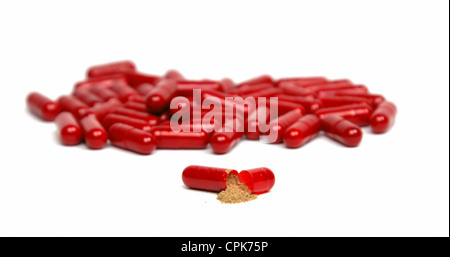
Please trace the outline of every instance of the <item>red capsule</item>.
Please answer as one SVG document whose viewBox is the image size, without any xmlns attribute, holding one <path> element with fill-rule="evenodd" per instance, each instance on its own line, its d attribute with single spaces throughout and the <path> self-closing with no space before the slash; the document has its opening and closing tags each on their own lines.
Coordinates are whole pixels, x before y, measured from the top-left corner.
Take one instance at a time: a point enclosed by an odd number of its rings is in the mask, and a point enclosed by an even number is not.
<svg viewBox="0 0 450 257">
<path fill-rule="evenodd" d="M 261 168 L 249 169 L 241 171 L 238 175 L 238 179 L 245 184 L 246 184 L 250 191 L 254 194 L 260 194 L 268 192 L 274 185 L 275 181 L 275 177 L 272 171 L 267 168 L 263 167 Z"/>
<path fill-rule="evenodd" d="M 326 116 L 331 115 L 338 115 L 346 119 L 359 126 L 367 126 L 370 122 L 370 118 L 372 114 L 372 109 L 370 105 L 366 103 L 358 103 L 360 104 L 355 104 L 332 107 L 319 109 L 315 114 L 321 119 Z"/>
<path fill-rule="evenodd" d="M 220 82 L 216 81 L 207 80 L 193 81 L 188 81 L 185 80 L 181 81 L 177 81 L 177 95 L 182 96 L 192 96 L 193 94 L 193 90 L 196 89 L 207 90 L 222 91 L 222 85 Z"/>
<path fill-rule="evenodd" d="M 93 66 L 89 68 L 87 72 L 87 76 L 88 78 L 92 78 L 102 76 L 115 74 L 119 73 L 132 72 L 136 70 L 136 68 L 133 62 L 129 61 L 118 61 L 120 62 L 116 62 L 99 65 Z"/>
<path fill-rule="evenodd" d="M 91 114 L 95 114 L 98 120 L 100 121 L 104 118 L 103 117 L 110 113 L 115 109 L 121 106 L 122 104 L 118 99 L 114 98 L 113 98 L 106 102 L 96 104 L 92 107 L 88 109 L 87 113 Z"/>
<path fill-rule="evenodd" d="M 371 128 L 374 133 L 385 133 L 391 128 L 395 121 L 395 117 L 397 113 L 397 109 L 395 105 L 391 102 L 384 102 L 380 103 L 373 113 L 370 119 L 370 124 Z"/>
<path fill-rule="evenodd" d="M 217 154 L 224 154 L 230 151 L 240 140 L 243 134 L 244 128 L 242 128 L 243 124 L 240 124 L 238 120 L 227 120 L 222 128 L 220 129 L 211 136 L 210 143 L 212 150 Z M 233 125 L 236 124 L 236 127 Z"/>
<path fill-rule="evenodd" d="M 65 111 L 71 112 L 77 119 L 80 119 L 87 115 L 89 106 L 84 103 L 75 97 L 73 96 L 62 96 L 58 99 L 58 103 L 60 104 L 62 110 Z"/>
<path fill-rule="evenodd" d="M 270 122 L 269 128 L 270 128 L 269 132 L 274 132 L 275 134 L 275 138 L 269 138 L 272 144 L 273 143 L 278 143 L 282 142 L 282 138 L 285 131 L 288 127 L 294 123 L 299 119 L 302 117 L 302 113 L 299 109 L 295 109 L 285 114 Z"/>
<path fill-rule="evenodd" d="M 60 139 L 63 144 L 69 146 L 76 145 L 80 143 L 82 138 L 82 132 L 80 126 L 77 121 L 75 117 L 69 112 L 62 112 L 55 118 L 55 122 Z"/>
<path fill-rule="evenodd" d="M 137 119 L 122 115 L 111 113 L 110 113 L 103 118 L 102 123 L 106 129 L 109 129 L 113 124 L 118 123 L 122 123 L 139 129 L 145 131 L 149 132 L 150 131 L 152 126 L 146 121 L 145 120 Z"/>
<path fill-rule="evenodd" d="M 287 128 L 283 136 L 283 140 L 285 144 L 288 148 L 297 148 L 303 145 L 308 142 L 312 139 L 320 132 L 321 126 L 321 121 L 316 115 L 310 114 L 300 118 L 300 119 Z"/>
<path fill-rule="evenodd" d="M 74 87 L 75 91 L 77 89 L 89 89 L 95 85 L 98 86 L 105 88 L 109 88 L 113 85 L 118 84 L 128 85 L 128 83 L 125 75 L 123 74 L 113 74 L 115 75 L 110 75 L 93 78 L 88 79 L 88 80 L 77 82 Z"/>
<path fill-rule="evenodd" d="M 294 96 L 303 96 L 301 97 L 313 96 L 313 92 L 310 90 L 306 88 L 300 87 L 298 87 L 291 83 L 285 83 L 279 86 L 283 91 L 284 94 Z"/>
<path fill-rule="evenodd" d="M 182 177 L 183 182 L 187 187 L 197 189 L 213 191 L 217 191 L 218 192 L 227 189 L 227 179 L 230 174 L 238 176 L 238 172 L 236 170 L 230 169 L 210 167 L 202 166 L 192 165 L 187 167 L 183 170 Z"/>
<path fill-rule="evenodd" d="M 376 107 L 377 106 L 381 103 L 385 101 L 385 97 L 379 94 L 360 93 L 351 93 L 339 91 L 334 95 L 339 96 L 346 96 L 353 97 L 364 98 L 371 102 L 372 107 Z"/>
<path fill-rule="evenodd" d="M 272 88 L 269 88 L 255 92 L 250 93 L 242 96 L 242 98 L 250 97 L 254 97 L 257 100 L 258 97 L 273 97 L 283 93 L 283 90 L 279 88 L 274 87 L 270 87 Z"/>
<path fill-rule="evenodd" d="M 140 95 L 132 95 L 134 96 L 130 96 L 128 99 L 128 101 L 136 102 L 144 104 L 146 103 L 145 98 L 144 96 Z"/>
<path fill-rule="evenodd" d="M 95 94 L 86 89 L 81 88 L 79 89 L 74 90 L 73 94 L 75 97 L 89 106 L 92 106 L 97 103 L 102 102 L 103 102 L 102 98 L 99 97 Z"/>
<path fill-rule="evenodd" d="M 279 95 L 277 96 L 279 101 L 289 102 L 296 103 L 300 104 L 306 108 L 309 113 L 313 113 L 319 109 L 322 108 L 322 102 L 312 97 L 291 96 L 289 96 L 291 95 Z"/>
<path fill-rule="evenodd" d="M 209 140 L 209 134 L 203 131 L 197 132 L 182 132 L 184 131 L 176 132 L 173 131 L 170 126 L 163 126 L 159 125 L 152 128 L 151 131 L 152 135 L 156 138 L 157 148 L 164 149 L 202 149 L 206 148 Z"/>
<path fill-rule="evenodd" d="M 340 106 L 345 105 L 361 103 L 365 103 L 369 105 L 372 105 L 371 101 L 365 98 L 360 97 L 348 96 L 326 96 L 322 97 L 319 97 L 319 99 L 322 103 L 322 105 L 324 108 Z"/>
<path fill-rule="evenodd" d="M 222 86 L 222 91 L 224 92 L 228 92 L 234 88 L 235 87 L 235 83 L 229 78 L 223 78 L 220 82 Z"/>
<path fill-rule="evenodd" d="M 122 106 L 129 109 L 135 110 L 141 112 L 147 112 L 147 108 L 145 104 L 140 103 L 131 101 L 125 102 Z"/>
<path fill-rule="evenodd" d="M 322 128 L 326 135 L 331 138 L 347 146 L 351 147 L 355 147 L 359 145 L 362 139 L 362 132 L 359 127 L 355 124 L 337 115 L 329 115 L 321 118 L 322 124 Z"/>
<path fill-rule="evenodd" d="M 340 94 L 349 94 L 347 93 L 354 94 L 367 94 L 369 91 L 367 87 L 363 85 L 353 85 L 355 86 L 342 87 L 339 89 L 334 88 L 330 89 L 323 89 L 319 90 L 316 92 L 318 97 L 331 96 L 337 95 Z"/>
<path fill-rule="evenodd" d="M 300 110 L 302 115 L 304 115 L 307 113 L 306 108 L 301 105 L 301 104 L 284 101 L 280 101 L 279 99 L 278 104 L 278 115 L 283 115 L 295 109 L 299 109 Z M 270 106 L 270 104 L 267 105 Z"/>
<path fill-rule="evenodd" d="M 302 86 L 313 85 L 322 83 L 326 83 L 329 81 L 324 77 L 306 77 L 302 78 L 286 78 L 278 79 L 276 83 L 274 84 L 278 87 L 282 84 L 287 83 L 291 83 L 297 86 Z"/>
<path fill-rule="evenodd" d="M 352 84 L 354 83 L 347 79 L 338 79 L 340 80 L 335 80 L 327 81 L 323 83 L 319 83 L 313 84 L 303 85 L 303 87 L 308 88 L 311 90 L 315 91 L 321 89 L 327 88 L 340 87 L 346 85 L 354 85 Z"/>
<path fill-rule="evenodd" d="M 159 115 L 159 118 L 160 122 L 163 122 L 171 119 L 171 115 L 170 111 L 166 110 L 168 111 L 165 111 Z"/>
<path fill-rule="evenodd" d="M 229 90 L 228 91 L 229 94 L 242 95 L 248 95 L 257 92 L 267 89 L 273 88 L 273 85 L 270 83 L 261 83 L 263 84 L 245 85 L 241 86 L 238 88 L 236 87 Z"/>
<path fill-rule="evenodd" d="M 156 114 L 160 113 L 169 105 L 172 98 L 174 97 L 177 90 L 177 84 L 174 80 L 164 79 L 159 82 L 155 87 L 146 97 L 146 105 L 149 112 Z"/>
<path fill-rule="evenodd" d="M 47 121 L 53 121 L 57 115 L 61 112 L 61 108 L 59 103 L 51 100 L 45 96 L 39 93 L 35 92 L 31 93 L 27 96 L 27 105 L 31 112 L 40 118 Z"/>
<path fill-rule="evenodd" d="M 266 131 L 261 131 L 262 129 L 263 124 L 267 124 L 269 120 L 270 114 L 270 112 L 268 108 L 264 106 L 260 106 L 256 110 L 250 114 L 248 119 L 246 120 L 245 131 L 246 138 L 252 140 L 258 140 L 260 139 L 260 135 Z"/>
<path fill-rule="evenodd" d="M 242 82 L 237 85 L 237 87 L 240 87 L 246 85 L 254 85 L 266 83 L 269 83 L 273 85 L 274 82 L 272 77 L 268 75 L 263 75 L 256 77 Z"/>
<path fill-rule="evenodd" d="M 159 118 L 155 116 L 145 112 L 141 112 L 123 107 L 120 107 L 115 109 L 111 112 L 113 113 L 137 119 L 144 120 L 149 124 L 152 125 L 157 125 L 159 122 Z"/>
<path fill-rule="evenodd" d="M 108 88 L 100 85 L 101 84 L 95 84 L 90 87 L 90 92 L 91 92 L 104 101 L 107 101 L 111 99 L 118 99 L 119 97 L 115 92 Z"/>
<path fill-rule="evenodd" d="M 106 131 L 97 119 L 95 115 L 90 114 L 83 118 L 80 122 L 83 131 L 83 135 L 87 146 L 91 149 L 99 149 L 103 148 L 106 144 L 107 142 L 108 136 Z"/>
<path fill-rule="evenodd" d="M 116 93 L 121 101 L 124 102 L 128 101 L 131 97 L 139 95 L 138 94 L 138 92 L 131 87 L 123 84 L 116 84 L 112 86 L 111 87 L 110 89 Z"/>
<path fill-rule="evenodd" d="M 153 88 L 154 90 L 154 85 L 146 83 L 142 83 L 144 84 L 141 84 L 135 88 L 138 93 L 143 96 L 146 96 Z"/>
<path fill-rule="evenodd" d="M 172 70 L 167 71 L 164 77 L 167 79 L 172 79 L 176 81 L 186 80 L 185 79 L 184 77 L 179 71 L 175 70 L 172 69 Z"/>
<path fill-rule="evenodd" d="M 150 154 L 155 150 L 156 146 L 156 140 L 153 135 L 149 133 L 128 125 L 120 123 L 115 123 L 108 129 L 110 142 L 114 145 L 118 147 L 136 152 L 142 154 Z"/>
<path fill-rule="evenodd" d="M 135 87 L 136 87 L 144 83 L 155 85 L 161 80 L 161 77 L 153 75 L 145 74 L 137 72 L 129 72 L 125 74 L 127 79 L 130 86 Z"/>
</svg>

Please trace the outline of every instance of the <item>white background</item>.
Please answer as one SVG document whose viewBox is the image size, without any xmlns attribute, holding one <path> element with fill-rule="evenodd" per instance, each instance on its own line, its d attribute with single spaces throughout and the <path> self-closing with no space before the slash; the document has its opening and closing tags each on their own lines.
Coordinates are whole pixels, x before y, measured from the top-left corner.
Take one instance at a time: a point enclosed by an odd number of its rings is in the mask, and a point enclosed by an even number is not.
<svg viewBox="0 0 450 257">
<path fill-rule="evenodd" d="M 449 236 L 449 67 L 448 0 L 421 1 L 85 1 L 0 1 L 0 86 L 2 90 L 0 136 L 0 236 Z M 141 156 L 109 146 L 99 151 L 88 150 L 85 146 L 65 147 L 58 142 L 54 124 L 39 121 L 25 109 L 26 94 L 35 90 L 54 98 L 70 92 L 74 83 L 83 79 L 87 66 L 124 59 L 133 60 L 141 71 L 158 75 L 173 67 L 192 79 L 232 77 L 236 82 L 268 72 L 274 77 L 323 75 L 333 79 L 344 78 L 367 85 L 373 92 L 383 94 L 397 105 L 399 110 L 395 127 L 385 135 L 374 135 L 366 128 L 362 144 L 356 148 L 346 148 L 322 136 L 299 149 L 289 150 L 280 145 L 243 141 L 228 154 L 219 156 L 212 153 L 211 149 L 184 151 L 159 150 L 148 156 Z M 241 169 L 265 166 L 275 171 L 276 183 L 272 191 L 251 202 L 226 206 L 215 200 L 217 194 L 186 189 L 181 180 L 182 169 L 192 164 Z"/>
</svg>

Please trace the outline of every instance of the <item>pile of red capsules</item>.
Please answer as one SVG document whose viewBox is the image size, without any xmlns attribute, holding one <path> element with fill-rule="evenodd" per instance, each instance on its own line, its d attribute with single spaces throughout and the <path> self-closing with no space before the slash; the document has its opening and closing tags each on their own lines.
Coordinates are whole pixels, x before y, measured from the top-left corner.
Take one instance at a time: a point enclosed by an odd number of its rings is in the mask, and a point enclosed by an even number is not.
<svg viewBox="0 0 450 257">
<path fill-rule="evenodd" d="M 244 134 L 248 140 L 258 140 L 263 133 L 246 129 L 251 124 L 256 127 L 261 126 L 264 121 L 277 136 L 273 143 L 283 142 L 289 148 L 297 148 L 314 138 L 322 129 L 328 137 L 350 147 L 358 146 L 362 139 L 362 132 L 360 126 L 370 126 L 374 133 L 385 133 L 393 125 L 397 110 L 393 103 L 385 100 L 382 95 L 370 93 L 366 86 L 355 84 L 346 79 L 330 80 L 324 77 L 307 77 L 274 79 L 267 74 L 236 84 L 229 78 L 218 80 L 188 80 L 175 70 L 171 70 L 162 76 L 150 75 L 139 72 L 132 61 L 123 61 L 89 67 L 86 80 L 76 83 L 71 94 L 62 96 L 54 101 L 39 93 L 30 93 L 27 98 L 27 104 L 32 113 L 47 121 L 55 121 L 61 141 L 64 145 L 76 145 L 84 141 L 89 149 L 102 149 L 109 140 L 112 145 L 142 154 L 150 154 L 155 148 L 164 149 L 205 149 L 209 143 L 213 151 L 218 154 L 226 153 L 240 141 Z M 192 113 L 196 104 L 193 97 L 193 89 L 201 89 L 201 99 L 213 96 L 219 100 L 219 104 L 226 105 L 225 98 L 231 96 L 277 98 L 278 116 L 271 120 L 270 111 L 265 111 L 269 106 L 260 105 L 253 108 L 245 108 L 244 130 L 233 130 L 219 129 L 209 132 L 194 118 L 181 124 L 190 127 L 201 126 L 200 130 L 173 132 L 170 119 L 180 108 L 169 108 L 173 99 L 178 96 L 183 96 L 190 106 L 188 110 Z M 200 117 L 207 115 L 208 109 L 201 109 Z M 260 114 L 264 109 L 266 115 L 263 119 Z"/>
</svg>

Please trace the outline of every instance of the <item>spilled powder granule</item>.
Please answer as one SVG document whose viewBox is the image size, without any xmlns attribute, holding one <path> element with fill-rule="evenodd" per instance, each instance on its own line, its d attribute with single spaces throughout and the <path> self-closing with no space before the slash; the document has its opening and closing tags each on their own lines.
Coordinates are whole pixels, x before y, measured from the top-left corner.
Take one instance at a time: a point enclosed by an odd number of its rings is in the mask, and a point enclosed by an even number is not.
<svg viewBox="0 0 450 257">
<path fill-rule="evenodd" d="M 223 191 L 222 191 L 218 194 L 217 199 L 223 203 L 231 204 L 245 202 L 253 200 L 257 198 L 257 194 L 251 194 L 251 192 L 245 184 L 239 181 L 237 176 L 232 174 L 227 177 L 227 188 Z"/>
</svg>

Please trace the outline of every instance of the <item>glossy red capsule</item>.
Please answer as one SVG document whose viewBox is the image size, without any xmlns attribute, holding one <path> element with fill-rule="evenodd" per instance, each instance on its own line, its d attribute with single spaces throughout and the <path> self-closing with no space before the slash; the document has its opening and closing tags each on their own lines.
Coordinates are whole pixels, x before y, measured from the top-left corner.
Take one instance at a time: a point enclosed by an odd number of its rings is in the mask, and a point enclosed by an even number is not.
<svg viewBox="0 0 450 257">
<path fill-rule="evenodd" d="M 359 127 L 355 124 L 337 115 L 329 115 L 321 118 L 322 124 L 322 128 L 326 135 L 331 138 L 349 147 L 355 147 L 359 145 L 362 139 L 363 134 Z"/>
<path fill-rule="evenodd" d="M 245 134 L 247 139 L 252 140 L 259 140 L 262 133 L 262 126 L 268 122 L 270 117 L 270 112 L 268 108 L 264 106 L 263 106 L 256 108 L 256 111 L 252 112 L 249 116 L 245 123 Z"/>
<path fill-rule="evenodd" d="M 90 67 L 87 72 L 87 76 L 88 78 L 92 78 L 102 76 L 115 74 L 119 73 L 132 72 L 136 70 L 136 68 L 133 62 L 129 61 L 118 61 L 120 62 L 116 62 L 98 65 Z"/>
<path fill-rule="evenodd" d="M 273 173 L 270 169 L 263 167 L 260 168 L 250 169 L 240 171 L 238 175 L 238 179 L 245 184 L 246 184 L 250 191 L 254 194 L 260 194 L 265 193 L 272 189 L 274 185 L 275 181 L 275 177 Z"/>
<path fill-rule="evenodd" d="M 278 79 L 275 84 L 278 88 L 281 84 L 287 83 L 291 83 L 297 86 L 302 86 L 313 85 L 322 83 L 326 83 L 328 82 L 327 78 L 323 77 L 305 77 L 301 78 L 286 78 Z"/>
<path fill-rule="evenodd" d="M 139 103 L 137 102 L 129 101 L 125 103 L 122 106 L 129 109 L 135 110 L 141 112 L 147 112 L 147 109 L 146 104 Z"/>
<path fill-rule="evenodd" d="M 385 133 L 391 128 L 395 121 L 395 117 L 397 113 L 397 109 L 395 105 L 391 102 L 386 101 L 381 103 L 380 103 L 373 113 L 370 119 L 370 124 L 371 128 L 374 133 Z"/>
<path fill-rule="evenodd" d="M 283 93 L 286 95 L 297 96 L 301 96 L 305 97 L 309 96 L 313 96 L 313 91 L 310 90 L 306 88 L 300 87 L 298 87 L 291 83 L 284 83 L 283 85 L 279 85 L 279 88 L 283 89 Z"/>
<path fill-rule="evenodd" d="M 165 111 L 159 115 L 159 118 L 160 122 L 163 122 L 171 119 L 171 115 L 170 111 L 167 110 Z"/>
<path fill-rule="evenodd" d="M 145 120 L 137 119 L 122 115 L 118 114 L 110 113 L 103 118 L 102 123 L 104 127 L 108 130 L 113 124 L 118 123 L 122 123 L 128 125 L 129 125 L 138 129 L 149 132 L 150 131 L 152 126 L 146 121 Z"/>
<path fill-rule="evenodd" d="M 307 112 L 306 108 L 301 105 L 301 104 L 284 101 L 280 101 L 279 99 L 278 104 L 278 115 L 283 115 L 295 109 L 299 109 L 300 110 L 302 115 L 305 115 Z M 268 106 L 270 106 L 269 104 Z"/>
<path fill-rule="evenodd" d="M 196 81 L 188 80 L 190 81 L 184 80 L 182 81 L 177 81 L 177 90 L 176 94 L 180 96 L 192 96 L 193 94 L 193 90 L 196 89 L 207 90 L 222 91 L 222 85 L 221 83 L 217 81 L 205 80 Z"/>
<path fill-rule="evenodd" d="M 98 97 L 102 99 L 103 101 L 107 101 L 111 99 L 119 99 L 119 97 L 115 92 L 110 89 L 106 87 L 104 87 L 98 84 L 95 84 L 91 86 L 89 90 Z M 77 91 L 76 89 L 75 91 Z"/>
<path fill-rule="evenodd" d="M 348 86 L 342 87 L 338 89 L 337 88 L 325 89 L 318 90 L 316 93 L 317 97 L 334 96 L 334 95 L 343 94 L 349 94 L 347 93 L 354 94 L 365 94 L 369 93 L 369 91 L 367 87 L 363 85 L 356 85 L 352 86 Z"/>
<path fill-rule="evenodd" d="M 128 99 L 128 101 L 136 102 L 144 104 L 146 103 L 145 98 L 144 96 L 140 95 L 132 95 L 134 96 L 130 96 Z"/>
<path fill-rule="evenodd" d="M 278 95 L 278 101 L 280 101 L 296 103 L 300 104 L 306 108 L 306 109 L 309 113 L 313 113 L 319 109 L 322 108 L 322 102 L 319 100 L 312 97 L 291 96 L 289 95 Z"/>
<path fill-rule="evenodd" d="M 164 149 L 202 149 L 206 148 L 209 140 L 209 134 L 204 131 L 194 132 L 184 132 L 182 131 L 178 132 L 174 132 L 170 126 L 165 126 L 157 125 L 159 126 L 154 126 L 151 130 L 152 135 L 156 138 L 157 148 Z"/>
<path fill-rule="evenodd" d="M 156 85 L 161 79 L 161 77 L 160 76 L 152 75 L 136 72 L 129 72 L 125 74 L 129 84 L 131 86 L 134 88 L 144 83 L 149 83 L 147 84 Z"/>
<path fill-rule="evenodd" d="M 63 111 L 67 111 L 71 113 L 78 119 L 80 119 L 87 115 L 89 106 L 75 97 L 74 96 L 70 96 L 66 95 L 68 96 L 61 96 L 58 100 L 59 105 L 60 104 L 61 108 Z"/>
<path fill-rule="evenodd" d="M 372 107 L 376 107 L 377 106 L 381 103 L 385 101 L 385 99 L 383 95 L 378 94 L 360 93 L 351 93 L 339 91 L 334 95 L 339 96 L 344 96 L 353 97 L 364 98 L 371 102 Z"/>
<path fill-rule="evenodd" d="M 228 91 L 229 94 L 242 95 L 247 95 L 267 89 L 273 88 L 273 85 L 270 83 L 260 83 L 262 84 L 246 85 L 240 86 L 239 88 L 237 87 L 232 88 L 229 90 Z"/>
<path fill-rule="evenodd" d="M 322 105 L 324 108 L 340 106 L 345 105 L 361 103 L 365 103 L 369 105 L 373 104 L 372 103 L 371 101 L 365 98 L 352 96 L 326 96 L 322 97 L 319 97 L 319 99 L 322 103 Z"/>
<path fill-rule="evenodd" d="M 238 172 L 236 170 L 230 169 L 202 166 L 192 165 L 185 168 L 182 173 L 182 178 L 183 182 L 187 187 L 191 188 L 218 192 L 227 189 L 227 179 L 230 174 L 238 176 Z"/>
<path fill-rule="evenodd" d="M 78 99 L 86 104 L 86 105 L 91 106 L 92 106 L 97 103 L 102 102 L 103 102 L 103 99 L 99 97 L 95 94 L 90 91 L 91 90 L 81 88 L 79 89 L 74 90 L 73 95 Z"/>
<path fill-rule="evenodd" d="M 27 105 L 29 109 L 33 114 L 46 121 L 53 121 L 57 115 L 61 112 L 61 108 L 59 103 L 51 100 L 45 96 L 39 93 L 35 92 L 31 93 L 27 96 Z"/>
<path fill-rule="evenodd" d="M 112 85 L 119 84 L 127 85 L 128 83 L 125 75 L 123 74 L 113 74 L 115 75 L 110 75 L 93 78 L 75 83 L 74 90 L 83 88 L 84 89 L 89 89 L 95 85 L 98 86 L 105 88 L 110 88 Z"/>
<path fill-rule="evenodd" d="M 110 113 L 115 109 L 121 106 L 122 104 L 118 99 L 114 98 L 113 98 L 108 101 L 102 103 L 98 103 L 96 104 L 92 107 L 87 110 L 87 113 L 90 114 L 95 114 L 98 120 L 100 121 L 104 118 L 103 117 Z"/>
<path fill-rule="evenodd" d="M 303 116 L 302 112 L 298 109 L 295 109 L 285 114 L 270 122 L 269 129 L 270 132 L 275 133 L 275 138 L 269 138 L 270 143 L 278 143 L 282 142 L 282 140 L 285 130 Z"/>
<path fill-rule="evenodd" d="M 151 154 L 155 150 L 156 146 L 156 140 L 153 135 L 149 133 L 128 125 L 120 123 L 115 123 L 110 127 L 108 131 L 109 137 L 111 144 L 121 148 L 136 152 L 142 154 Z"/>
<path fill-rule="evenodd" d="M 62 112 L 55 118 L 55 122 L 60 139 L 63 144 L 69 146 L 76 145 L 80 143 L 82 139 L 82 131 L 80 126 L 78 122 L 74 116 L 69 112 Z"/>
<path fill-rule="evenodd" d="M 287 128 L 283 136 L 283 140 L 285 144 L 288 148 L 297 148 L 303 145 L 308 142 L 312 139 L 320 132 L 321 126 L 321 121 L 316 115 L 310 114 L 300 118 L 300 119 Z"/>
<path fill-rule="evenodd" d="M 159 122 L 159 118 L 155 116 L 145 112 L 141 112 L 123 107 L 120 107 L 115 109 L 111 112 L 113 113 L 126 116 L 129 117 L 146 121 L 148 124 L 153 125 L 157 125 Z"/>
<path fill-rule="evenodd" d="M 137 96 L 139 95 L 138 92 L 131 87 L 123 84 L 116 84 L 112 86 L 111 87 L 110 89 L 116 93 L 121 101 L 124 102 L 128 101 L 131 97 Z"/>
<path fill-rule="evenodd" d="M 340 87 L 346 85 L 353 85 L 353 82 L 347 79 L 338 79 L 340 80 L 335 80 L 327 81 L 323 83 L 310 84 L 304 85 L 302 86 L 304 87 L 314 91 L 321 89 L 327 88 Z"/>
<path fill-rule="evenodd" d="M 163 76 L 167 79 L 172 79 L 178 81 L 185 80 L 184 76 L 178 71 L 173 69 L 168 71 L 167 71 L 165 75 Z"/>
<path fill-rule="evenodd" d="M 321 119 L 326 116 L 331 115 L 338 115 L 346 119 L 359 126 L 365 126 L 369 125 L 371 116 L 373 111 L 370 105 L 366 103 L 358 103 L 360 104 L 355 104 L 332 107 L 319 109 L 315 114 Z"/>
<path fill-rule="evenodd" d="M 271 97 L 279 95 L 279 94 L 283 93 L 283 90 L 279 88 L 274 87 L 270 87 L 272 88 L 269 88 L 255 92 L 250 93 L 242 96 L 245 100 L 246 97 L 253 97 L 257 100 L 258 97 Z"/>
<path fill-rule="evenodd" d="M 169 106 L 171 99 L 174 97 L 177 90 L 177 84 L 174 80 L 164 79 L 159 82 L 155 87 L 146 97 L 146 105 L 149 112 L 156 114 L 160 113 Z"/>
<path fill-rule="evenodd" d="M 104 147 L 106 145 L 108 137 L 106 130 L 104 128 L 97 119 L 95 115 L 90 114 L 83 118 L 80 122 L 83 132 L 84 139 L 88 148 L 93 149 L 100 149 Z"/>
<path fill-rule="evenodd" d="M 228 92 L 234 88 L 235 87 L 235 83 L 229 78 L 223 78 L 220 82 L 222 86 L 222 91 L 224 92 Z"/>
<path fill-rule="evenodd" d="M 262 75 L 242 82 L 237 85 L 237 87 L 240 87 L 246 85 L 255 85 L 259 84 L 268 83 L 273 85 L 274 83 L 273 79 L 271 76 L 267 75 Z"/>
<path fill-rule="evenodd" d="M 244 128 L 242 128 L 243 124 L 239 124 L 238 119 L 233 121 L 226 121 L 223 127 L 216 132 L 214 132 L 210 139 L 210 144 L 213 151 L 217 154 L 224 154 L 230 151 L 240 140 L 243 134 Z M 236 123 L 236 125 L 233 124 Z"/>
<path fill-rule="evenodd" d="M 142 83 L 144 84 L 141 84 L 135 88 L 138 93 L 143 96 L 146 96 L 153 88 L 154 90 L 154 85 L 146 83 Z"/>
</svg>

